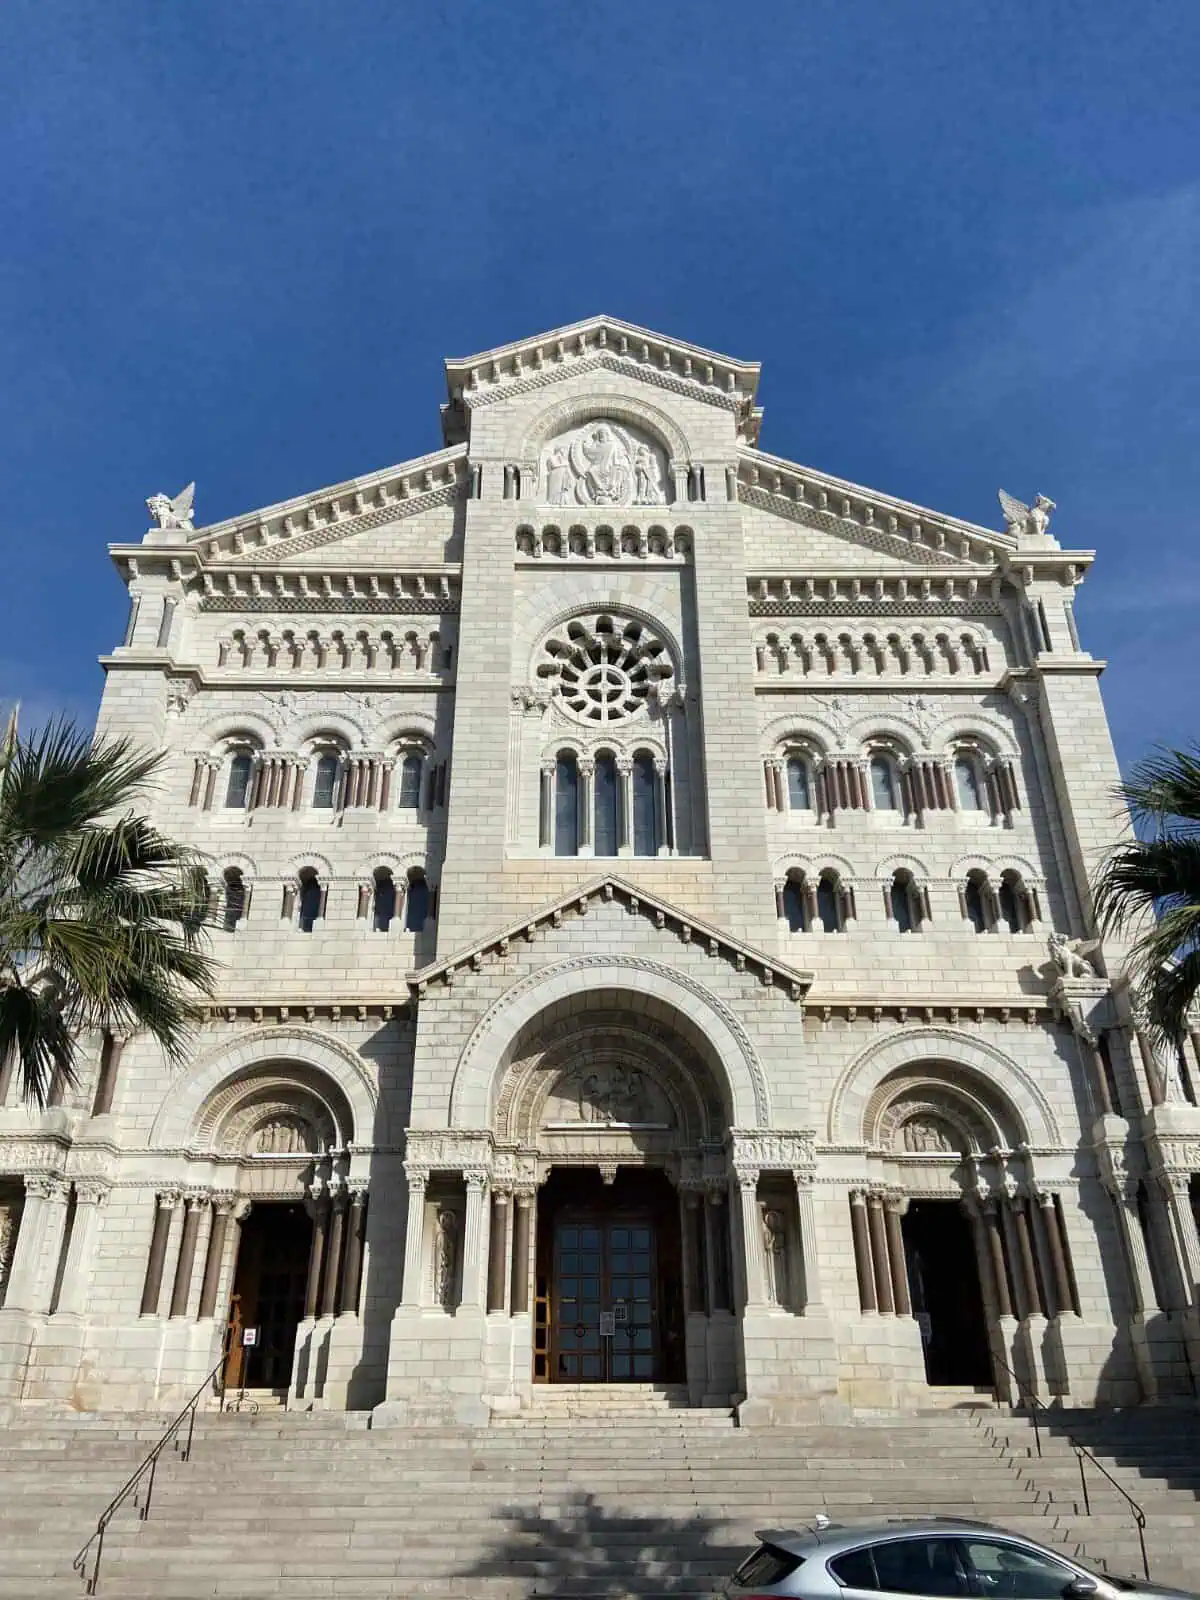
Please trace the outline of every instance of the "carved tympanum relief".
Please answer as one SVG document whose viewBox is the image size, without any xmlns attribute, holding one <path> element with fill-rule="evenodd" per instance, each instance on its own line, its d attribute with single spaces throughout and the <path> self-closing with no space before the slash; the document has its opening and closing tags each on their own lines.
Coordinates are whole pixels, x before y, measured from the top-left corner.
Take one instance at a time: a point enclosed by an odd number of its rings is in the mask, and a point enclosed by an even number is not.
<svg viewBox="0 0 1200 1600">
<path fill-rule="evenodd" d="M 248 1153 L 252 1155 L 287 1155 L 316 1153 L 319 1147 L 317 1138 L 311 1126 L 299 1116 L 276 1116 L 260 1124 L 254 1131 L 249 1142 Z"/>
<path fill-rule="evenodd" d="M 604 419 L 595 419 L 564 433 L 549 442 L 542 450 L 539 477 L 542 500 L 549 505 L 625 506 L 666 504 L 668 500 L 666 463 L 662 450 L 638 429 Z"/>
<path fill-rule="evenodd" d="M 570 1070 L 559 1079 L 545 1102 L 543 1120 L 545 1124 L 631 1124 L 671 1126 L 675 1120 L 670 1104 L 660 1088 L 638 1068 L 621 1062 L 607 1064 L 590 1064 Z"/>
</svg>

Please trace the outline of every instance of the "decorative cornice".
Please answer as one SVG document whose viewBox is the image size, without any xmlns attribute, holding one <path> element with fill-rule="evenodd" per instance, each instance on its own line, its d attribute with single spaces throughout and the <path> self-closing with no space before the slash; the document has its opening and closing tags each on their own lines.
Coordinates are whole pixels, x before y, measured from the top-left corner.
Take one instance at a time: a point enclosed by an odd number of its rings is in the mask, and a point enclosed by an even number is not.
<svg viewBox="0 0 1200 1600">
<path fill-rule="evenodd" d="M 1000 578 L 956 569 L 934 573 L 919 566 L 907 570 L 895 568 L 874 572 L 858 570 L 811 572 L 793 576 L 776 573 L 753 573 L 747 576 L 747 600 L 750 617 L 861 616 L 866 620 L 885 619 L 895 616 L 1002 615 Z"/>
<path fill-rule="evenodd" d="M 408 974 L 407 980 L 414 997 L 419 998 L 432 983 L 452 984 L 459 970 L 480 971 L 485 957 L 503 958 L 515 942 L 533 942 L 542 927 L 560 927 L 565 916 L 585 916 L 593 902 L 619 902 L 632 914 L 648 916 L 657 926 L 687 944 L 693 944 L 731 963 L 739 971 L 752 971 L 766 987 L 779 986 L 794 1000 L 802 1000 L 811 984 L 812 974 L 794 967 L 789 961 L 757 949 L 661 898 L 612 874 L 588 881 L 501 930 L 492 933 L 437 962 Z"/>
</svg>

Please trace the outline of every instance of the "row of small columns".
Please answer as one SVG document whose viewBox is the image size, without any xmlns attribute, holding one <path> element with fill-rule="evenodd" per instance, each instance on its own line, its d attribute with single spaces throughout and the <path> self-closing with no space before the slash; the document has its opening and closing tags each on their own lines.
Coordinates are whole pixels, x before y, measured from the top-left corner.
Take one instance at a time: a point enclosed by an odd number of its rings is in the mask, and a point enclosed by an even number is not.
<svg viewBox="0 0 1200 1600">
<path fill-rule="evenodd" d="M 203 1216 L 212 1212 L 197 1315 L 202 1319 L 215 1316 L 230 1220 L 241 1223 L 250 1212 L 252 1202 L 246 1198 L 195 1193 L 164 1192 L 158 1195 L 140 1309 L 142 1315 L 159 1315 L 173 1212 L 184 1208 L 168 1310 L 171 1319 L 189 1316 L 190 1289 Z M 366 1217 L 366 1190 L 342 1186 L 309 1199 L 306 1203 L 314 1224 L 306 1291 L 304 1316 L 310 1318 L 358 1311 Z"/>
<path fill-rule="evenodd" d="M 827 815 L 838 809 L 873 810 L 867 757 L 830 757 L 815 764 L 816 812 Z M 925 811 L 958 809 L 957 793 L 948 762 L 939 757 L 913 756 L 898 768 L 901 804 L 904 811 L 916 815 Z M 985 769 L 985 781 L 992 813 L 1007 815 L 1019 807 L 1019 797 L 1010 761 L 1006 758 L 993 761 Z M 787 756 L 766 758 L 764 767 L 768 807 L 784 814 L 791 809 L 785 774 Z"/>
<path fill-rule="evenodd" d="M 24 1175 L 24 1199 L 3 1303 L 6 1308 L 35 1313 L 83 1314 L 87 1308 L 92 1260 L 101 1208 L 109 1192 L 105 1184 L 87 1180 L 71 1180 L 55 1174 L 34 1173 Z"/>
<path fill-rule="evenodd" d="M 584 856 L 594 851 L 594 758 L 581 756 L 576 764 L 579 776 L 578 803 L 578 853 Z M 615 759 L 618 778 L 618 799 L 617 814 L 618 850 L 628 852 L 633 846 L 632 758 L 619 756 Z M 554 846 L 556 759 L 550 757 L 540 765 L 539 846 L 546 850 Z M 656 831 L 659 853 L 669 854 L 668 812 L 666 786 L 668 766 L 665 758 L 655 757 L 654 762 Z"/>
<path fill-rule="evenodd" d="M 981 1283 L 985 1296 L 1000 1317 L 1052 1316 L 1078 1312 L 1069 1271 L 1060 1214 L 1055 1195 L 1041 1189 L 1033 1195 L 992 1196 L 963 1203 L 972 1224 Z M 912 1308 L 901 1222 L 909 1199 L 892 1192 L 858 1188 L 850 1193 L 852 1233 L 861 1310 L 889 1315 L 911 1316 Z M 1055 1303 L 1048 1306 L 1037 1267 L 1037 1243 L 1032 1225 L 1032 1206 L 1040 1207 L 1051 1272 L 1045 1275 Z M 1016 1309 L 1010 1283 L 1016 1291 Z"/>
</svg>

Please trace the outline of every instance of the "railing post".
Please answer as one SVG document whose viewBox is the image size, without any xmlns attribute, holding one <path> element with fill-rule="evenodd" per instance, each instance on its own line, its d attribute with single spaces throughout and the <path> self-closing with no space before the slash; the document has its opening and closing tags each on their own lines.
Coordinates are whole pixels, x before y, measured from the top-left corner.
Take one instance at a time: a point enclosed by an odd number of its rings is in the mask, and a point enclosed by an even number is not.
<svg viewBox="0 0 1200 1600">
<path fill-rule="evenodd" d="M 1072 1444 L 1075 1450 L 1079 1467 L 1082 1493 L 1086 1515 L 1091 1516 L 1090 1498 L 1087 1483 L 1083 1449 L 1072 1439 Z"/>
</svg>

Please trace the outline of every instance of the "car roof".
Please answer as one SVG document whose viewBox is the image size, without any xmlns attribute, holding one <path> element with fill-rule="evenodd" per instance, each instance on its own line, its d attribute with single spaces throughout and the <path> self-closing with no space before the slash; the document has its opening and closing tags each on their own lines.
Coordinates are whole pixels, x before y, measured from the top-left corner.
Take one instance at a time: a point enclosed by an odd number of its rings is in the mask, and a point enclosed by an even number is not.
<svg viewBox="0 0 1200 1600">
<path fill-rule="evenodd" d="M 905 1536 L 934 1535 L 948 1536 L 956 1532 L 973 1531 L 1027 1541 L 1023 1535 L 1013 1534 L 992 1524 L 974 1519 L 940 1516 L 924 1517 L 897 1517 L 865 1521 L 831 1520 L 822 1527 L 815 1520 L 806 1526 L 788 1529 L 766 1529 L 755 1532 L 759 1540 L 797 1556 L 810 1556 L 816 1549 L 830 1555 L 872 1542 Z"/>
</svg>

